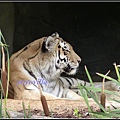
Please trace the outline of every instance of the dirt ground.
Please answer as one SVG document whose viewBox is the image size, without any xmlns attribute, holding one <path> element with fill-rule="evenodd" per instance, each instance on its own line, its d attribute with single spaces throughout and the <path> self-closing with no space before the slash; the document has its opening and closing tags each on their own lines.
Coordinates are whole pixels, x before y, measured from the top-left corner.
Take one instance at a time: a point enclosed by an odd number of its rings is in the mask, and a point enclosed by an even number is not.
<svg viewBox="0 0 120 120">
<path fill-rule="evenodd" d="M 91 115 L 89 114 L 87 106 L 84 100 L 85 99 L 77 100 L 62 100 L 58 99 L 56 100 L 51 100 L 47 101 L 48 106 L 49 110 L 49 116 L 45 116 L 43 108 L 41 101 L 30 100 L 24 100 L 24 104 L 26 109 L 27 112 L 28 110 L 28 106 L 30 105 L 31 118 L 63 118 L 91 118 Z M 24 113 L 22 104 L 23 100 L 19 100 L 7 99 L 7 109 L 9 113 L 11 118 L 24 118 Z M 92 98 L 89 98 L 89 104 L 94 111 L 100 111 L 100 109 L 97 104 L 96 104 Z M 120 102 L 119 104 L 115 102 L 106 100 L 106 109 L 108 106 L 112 109 L 113 109 L 112 105 L 116 106 L 114 107 L 120 108 Z M 80 116 L 76 116 L 75 114 L 75 110 L 77 109 Z M 2 107 L 4 108 L 4 101 L 3 99 L 3 103 Z M 118 101 L 118 98 L 117 99 Z"/>
<path fill-rule="evenodd" d="M 76 109 L 78 109 L 81 118 L 89 118 L 90 116 L 89 117 L 87 106 L 85 102 L 81 100 L 82 101 L 75 100 L 77 101 L 69 100 L 49 100 L 51 101 L 47 101 L 48 106 L 49 110 L 49 114 L 50 113 L 48 117 L 49 119 L 49 117 L 54 118 L 77 118 L 79 117 L 75 116 L 74 111 Z M 25 100 L 24 99 L 24 104 L 27 112 L 28 110 L 28 105 L 30 104 L 31 115 L 33 116 L 36 115 L 34 116 L 38 118 L 44 116 L 44 112 L 41 101 L 37 101 L 31 100 L 33 101 Z M 11 118 L 14 117 L 15 115 L 13 113 L 15 110 L 15 112 L 23 113 L 23 111 L 22 100 L 18 100 L 8 99 L 7 102 L 7 107 L 8 111 L 12 111 L 11 117 Z M 99 109 L 97 105 L 91 100 L 91 106 L 95 106 L 93 108 L 95 111 Z M 4 100 L 3 102 L 3 108 L 4 106 Z M 17 116 L 22 117 L 24 116 L 20 116 L 19 115 Z M 14 113 L 16 114 L 18 113 Z M 12 117 L 12 113 L 13 115 Z"/>
</svg>

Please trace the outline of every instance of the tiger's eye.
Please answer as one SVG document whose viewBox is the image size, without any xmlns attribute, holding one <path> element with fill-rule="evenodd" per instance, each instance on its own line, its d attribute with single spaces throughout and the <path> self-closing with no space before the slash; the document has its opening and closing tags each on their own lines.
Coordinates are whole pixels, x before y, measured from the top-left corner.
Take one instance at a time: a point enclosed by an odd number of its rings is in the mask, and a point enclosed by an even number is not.
<svg viewBox="0 0 120 120">
<path fill-rule="evenodd" d="M 65 49 L 68 47 L 64 46 Z"/>
</svg>

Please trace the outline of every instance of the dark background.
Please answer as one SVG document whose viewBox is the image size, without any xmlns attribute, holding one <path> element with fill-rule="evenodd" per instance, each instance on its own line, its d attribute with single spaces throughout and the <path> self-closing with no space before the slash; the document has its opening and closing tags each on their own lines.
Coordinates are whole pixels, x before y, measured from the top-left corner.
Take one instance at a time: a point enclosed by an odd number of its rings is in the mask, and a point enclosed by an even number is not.
<svg viewBox="0 0 120 120">
<path fill-rule="evenodd" d="M 3 29 L 3 33 L 5 37 L 11 34 L 5 35 L 7 34 L 6 29 L 7 31 L 12 31 L 12 39 L 10 40 L 11 37 L 6 38 L 9 44 L 11 44 L 10 50 L 10 54 L 11 54 L 19 50 L 26 45 L 35 40 L 39 38 L 53 34 L 54 32 L 58 32 L 61 37 L 72 45 L 76 53 L 81 57 L 82 61 L 78 72 L 75 77 L 77 77 L 81 79 L 88 80 L 85 72 L 84 65 L 86 65 L 94 81 L 100 81 L 103 79 L 97 76 L 95 72 L 99 72 L 105 74 L 110 70 L 111 70 L 110 76 L 116 78 L 115 71 L 113 64 L 115 61 L 118 65 L 120 62 L 120 3 L 118 2 L 62 2 L 17 2 L 13 3 L 3 3 L 5 4 L 0 3 L 4 8 L 8 9 L 8 17 L 7 19 L 10 23 L 5 26 L 7 27 Z M 6 14 L 6 10 L 1 9 L 2 13 Z M 1 28 L 5 27 L 2 23 Z M 10 18 L 12 19 L 10 22 Z M 11 30 L 11 28 L 15 28 L 13 29 Z"/>
</svg>

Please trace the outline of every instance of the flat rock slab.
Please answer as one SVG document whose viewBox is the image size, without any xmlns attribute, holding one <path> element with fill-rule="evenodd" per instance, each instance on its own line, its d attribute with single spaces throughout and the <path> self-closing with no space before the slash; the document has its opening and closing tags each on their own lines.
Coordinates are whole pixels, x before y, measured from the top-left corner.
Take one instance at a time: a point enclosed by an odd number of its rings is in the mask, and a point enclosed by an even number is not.
<svg viewBox="0 0 120 120">
<path fill-rule="evenodd" d="M 59 99 L 55 100 L 51 100 L 47 101 L 48 106 L 50 114 L 49 116 L 45 116 L 41 101 L 31 100 L 24 100 L 24 104 L 27 112 L 28 111 L 28 107 L 30 104 L 31 118 L 62 118 L 76 118 L 76 116 L 74 114 L 74 110 L 77 109 L 78 109 L 80 114 L 81 114 L 81 118 L 88 118 L 91 116 L 88 116 L 88 108 L 84 100 L 84 99 L 81 98 L 81 100 L 69 100 L 65 99 L 61 100 Z M 17 100 L 11 99 L 7 99 L 7 104 L 6 106 L 11 118 L 24 118 L 23 106 L 22 105 L 23 100 Z M 89 98 L 89 104 L 93 109 L 95 111 L 100 110 L 98 105 L 96 104 L 92 98 Z M 106 105 L 106 109 L 109 106 L 112 110 L 113 106 L 112 108 L 111 104 L 116 107 L 119 108 L 120 108 L 120 104 L 117 103 L 113 101 L 108 101 L 107 99 Z M 3 103 L 2 107 L 4 108 L 4 101 L 3 99 Z"/>
</svg>

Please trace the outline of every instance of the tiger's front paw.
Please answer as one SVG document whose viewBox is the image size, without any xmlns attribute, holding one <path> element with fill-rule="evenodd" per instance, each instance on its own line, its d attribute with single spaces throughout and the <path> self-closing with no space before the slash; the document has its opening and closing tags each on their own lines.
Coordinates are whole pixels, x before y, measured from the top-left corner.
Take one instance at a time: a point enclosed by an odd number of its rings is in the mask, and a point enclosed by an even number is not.
<svg viewBox="0 0 120 120">
<path fill-rule="evenodd" d="M 120 91 L 120 85 L 119 85 L 116 83 L 112 81 L 108 81 L 106 82 L 105 83 L 105 89 L 113 91 Z"/>
<path fill-rule="evenodd" d="M 113 90 L 118 91 L 120 91 L 120 85 L 119 85 L 115 83 L 111 83 L 111 88 L 113 88 Z"/>
</svg>

